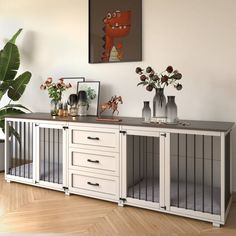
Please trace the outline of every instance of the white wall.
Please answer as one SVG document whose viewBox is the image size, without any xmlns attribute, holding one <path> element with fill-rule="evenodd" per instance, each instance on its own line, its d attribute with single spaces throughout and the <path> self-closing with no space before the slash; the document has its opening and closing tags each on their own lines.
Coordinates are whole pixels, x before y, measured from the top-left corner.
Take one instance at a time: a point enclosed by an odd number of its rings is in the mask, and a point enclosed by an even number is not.
<svg viewBox="0 0 236 236">
<path fill-rule="evenodd" d="M 176 100 L 178 105 L 180 119 L 194 119 L 228 121 L 236 121 L 236 73 L 235 69 L 236 37 L 236 17 L 235 13 L 236 5 L 236 0 L 143 0 L 143 62 L 108 64 L 88 64 L 88 0 L 0 0 L 0 49 L 3 45 L 5 39 L 10 37 L 21 26 L 24 30 L 18 41 L 22 57 L 22 69 L 31 71 L 33 75 L 32 81 L 28 87 L 22 102 L 34 111 L 42 111 L 47 112 L 49 108 L 49 100 L 46 93 L 39 90 L 40 85 L 49 75 L 58 78 L 65 76 L 83 76 L 90 80 L 99 80 L 102 84 L 102 101 L 107 100 L 113 94 L 122 95 L 124 103 L 120 108 L 120 115 L 127 116 L 140 116 L 144 100 L 151 100 L 154 94 L 146 92 L 143 88 L 136 86 L 138 78 L 134 71 L 138 65 L 145 66 L 150 65 L 160 71 L 170 64 L 181 71 L 184 75 L 183 82 L 184 89 L 179 93 L 169 87 L 165 94 L 172 94 L 177 96 Z M 234 171 L 234 189 L 236 192 L 236 175 Z M 234 160 L 234 170 L 236 167 L 236 160 Z M 232 136 L 236 134 L 235 129 Z M 234 147 L 234 157 L 236 152 Z"/>
</svg>

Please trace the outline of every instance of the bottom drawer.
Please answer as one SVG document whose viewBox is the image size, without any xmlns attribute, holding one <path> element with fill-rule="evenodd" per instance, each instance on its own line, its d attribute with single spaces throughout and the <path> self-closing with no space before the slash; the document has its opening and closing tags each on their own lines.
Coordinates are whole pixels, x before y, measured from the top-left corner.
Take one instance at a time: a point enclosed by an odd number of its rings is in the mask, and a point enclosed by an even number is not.
<svg viewBox="0 0 236 236">
<path fill-rule="evenodd" d="M 72 170 L 74 171 L 70 171 L 70 176 L 69 191 L 71 190 L 79 194 L 85 194 L 92 197 L 97 197 L 117 199 L 118 201 L 118 177 L 114 177 L 103 175 L 93 174 L 85 172 L 77 171 L 79 172 Z"/>
</svg>

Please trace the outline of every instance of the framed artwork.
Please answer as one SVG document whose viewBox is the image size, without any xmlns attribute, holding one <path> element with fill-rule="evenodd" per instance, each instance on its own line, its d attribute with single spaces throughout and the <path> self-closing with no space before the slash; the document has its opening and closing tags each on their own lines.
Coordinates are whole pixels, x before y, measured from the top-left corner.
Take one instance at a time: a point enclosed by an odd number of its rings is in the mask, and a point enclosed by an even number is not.
<svg viewBox="0 0 236 236">
<path fill-rule="evenodd" d="M 87 115 L 96 116 L 98 116 L 99 106 L 100 87 L 100 82 L 98 81 L 88 81 L 84 82 L 78 82 L 77 91 L 77 93 L 82 90 L 86 91 L 87 95 L 87 100 L 88 106 Z"/>
<path fill-rule="evenodd" d="M 142 0 L 89 0 L 89 63 L 104 63 L 119 62 L 142 61 Z"/>
<path fill-rule="evenodd" d="M 84 82 L 85 80 L 85 78 L 83 77 L 63 77 L 64 81 L 67 85 L 69 82 L 72 86 L 71 88 L 64 91 L 62 96 L 62 100 L 65 102 L 67 102 L 68 99 L 71 94 L 77 94 L 77 86 L 78 82 Z"/>
</svg>

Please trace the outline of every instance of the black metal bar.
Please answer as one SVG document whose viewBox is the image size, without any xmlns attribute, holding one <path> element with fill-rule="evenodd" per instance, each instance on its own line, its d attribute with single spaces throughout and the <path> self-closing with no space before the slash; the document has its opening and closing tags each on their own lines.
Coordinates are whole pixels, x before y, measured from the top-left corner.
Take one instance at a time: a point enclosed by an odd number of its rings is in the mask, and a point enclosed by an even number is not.
<svg viewBox="0 0 236 236">
<path fill-rule="evenodd" d="M 132 195 L 134 199 L 134 183 L 135 185 L 134 180 L 134 153 L 135 149 L 134 144 L 134 137 L 136 136 L 133 136 L 133 146 L 132 144 L 133 152 L 132 150 L 133 155 L 132 160 L 133 158 L 133 168 L 132 171 L 133 171 L 132 175 L 133 173 L 132 178 L 133 184 L 132 187 L 133 185 L 132 191 Z"/>
<path fill-rule="evenodd" d="M 145 179 L 145 183 L 146 187 L 145 185 L 146 189 L 145 188 L 146 191 L 146 196 L 145 194 L 146 200 L 147 202 L 147 169 L 148 171 L 147 163 L 148 165 L 147 156 L 148 152 L 147 143 L 147 136 L 146 138 L 146 154 L 145 152 L 146 156 L 145 154 L 146 160 L 146 166 Z"/>
<path fill-rule="evenodd" d="M 152 137 L 152 202 L 154 202 L 154 137 Z"/>
<path fill-rule="evenodd" d="M 204 160 L 205 162 L 204 158 L 205 152 L 204 148 L 205 150 L 204 144 L 205 140 L 204 142 L 204 135 L 202 135 L 202 212 L 206 211 L 204 209 L 204 196 L 205 198 L 204 194 L 205 196 L 204 189 L 204 184 L 205 180 L 204 180 L 205 178 L 204 173 L 205 175 L 204 170 Z"/>
<path fill-rule="evenodd" d="M 19 122 L 19 135 L 20 139 L 19 144 L 19 175 L 21 178 L 21 162 L 22 148 L 22 122 Z"/>
<path fill-rule="evenodd" d="M 25 177 L 25 173 L 26 159 L 26 123 L 25 121 L 23 127 L 24 131 L 23 129 L 24 141 L 24 179 Z"/>
<path fill-rule="evenodd" d="M 15 175 L 16 177 L 16 157 L 17 156 L 13 155 L 13 151 L 14 147 L 13 149 L 14 142 L 16 147 L 16 139 L 14 137 L 12 132 L 10 131 L 9 132 L 11 139 L 10 138 L 11 142 L 11 147 L 9 149 L 9 154 L 8 152 L 9 157 L 8 157 L 10 160 L 10 173 L 11 175 Z M 10 126 L 13 130 L 15 127 L 15 123 L 14 121 L 10 121 L 9 123 L 8 121 L 9 129 L 10 130 Z M 15 158 L 12 157 L 16 156 L 15 157 Z"/>
<path fill-rule="evenodd" d="M 211 212 L 213 215 L 213 168 L 214 170 L 213 165 L 213 158 L 214 156 L 213 153 L 214 155 L 213 150 L 214 150 L 213 147 L 213 143 L 214 139 L 213 141 L 213 136 L 211 136 Z"/>
<path fill-rule="evenodd" d="M 180 164 L 180 160 L 179 156 L 180 158 L 179 147 L 180 143 L 179 142 L 179 136 L 180 136 L 178 132 L 177 137 L 177 183 L 178 181 L 177 186 L 177 206 L 179 209 L 179 180 L 180 180 L 179 176 L 180 170 L 179 172 Z"/>
<path fill-rule="evenodd" d="M 10 174 L 16 176 L 16 169 L 17 167 L 16 162 L 17 158 L 16 154 L 17 146 L 17 139 L 14 137 L 13 132 L 9 131 L 11 135 L 11 143 L 12 141 L 11 149 L 9 151 L 9 155 L 8 153 L 10 160 Z M 14 129 L 17 127 L 15 127 L 16 125 L 16 121 L 11 121 L 7 124 L 9 125 L 9 129 L 10 131 L 10 127 Z M 14 156 L 13 153 L 13 149 L 15 149 L 14 151 Z M 14 147 L 15 145 L 15 148 Z"/>
<path fill-rule="evenodd" d="M 48 182 L 50 182 L 50 136 L 51 130 L 52 129 L 48 128 Z"/>
<path fill-rule="evenodd" d="M 31 135 L 32 139 L 31 146 L 31 164 L 32 162 L 31 168 L 32 172 L 31 170 L 32 173 L 31 178 L 33 178 L 33 170 L 34 172 L 33 167 L 33 160 L 34 162 L 33 157 L 33 151 L 34 151 L 33 147 L 34 133 L 34 127 L 33 129 L 34 125 L 32 122 L 31 129 Z"/>
<path fill-rule="evenodd" d="M 28 123 L 28 178 L 30 178 L 30 163 L 31 165 L 30 160 L 30 149 L 31 151 L 30 147 L 31 143 L 30 138 L 31 129 L 30 128 L 30 123 Z"/>
<path fill-rule="evenodd" d="M 17 170 L 16 172 L 18 161 L 18 151 L 17 140 L 15 136 L 13 134 L 12 139 L 12 143 L 14 139 L 14 158 L 13 160 L 13 155 L 11 158 L 11 162 L 10 167 L 11 165 L 10 174 L 11 174 L 15 176 L 17 176 Z M 17 132 L 17 121 L 16 121 L 14 122 L 13 122 L 15 131 Z M 13 167 L 14 166 L 14 172 L 12 171 Z M 8 125 L 10 126 L 10 122 Z M 14 164 L 13 163 L 14 160 Z"/>
<path fill-rule="evenodd" d="M 187 187 L 188 181 L 188 168 L 187 170 L 188 166 L 188 162 L 187 158 L 188 160 L 188 155 L 187 150 L 188 152 L 187 144 L 188 146 L 188 142 L 187 138 L 188 140 L 188 136 L 186 133 L 185 138 L 186 136 L 185 140 L 186 158 L 185 169 L 186 169 L 185 184 L 185 192 L 186 190 L 185 195 L 186 193 L 185 200 L 185 207 L 187 210 L 187 203 L 188 195 L 187 197 L 188 193 L 188 185 Z"/>
<path fill-rule="evenodd" d="M 57 181 L 59 185 L 59 169 L 60 165 L 59 167 L 60 155 L 60 143 L 59 145 L 60 139 L 60 131 L 58 128 L 58 168 L 57 173 L 58 181 Z"/>
<path fill-rule="evenodd" d="M 196 211 L 196 136 L 194 133 L 194 211 Z"/>
<path fill-rule="evenodd" d="M 45 182 L 45 177 L 46 173 L 45 175 L 46 171 L 46 130 L 47 129 L 43 128 L 44 134 L 44 138 L 43 142 L 44 146 L 44 165 L 43 163 L 44 167 L 44 175 L 43 178 Z"/>
<path fill-rule="evenodd" d="M 144 177 L 145 175 L 145 136 L 143 136 L 143 143 L 142 141 L 143 145 L 143 169 L 142 167 L 143 173 L 143 179 L 146 177 Z M 143 181 L 144 181 L 145 180 L 143 180 Z"/>
<path fill-rule="evenodd" d="M 53 135 L 52 139 L 53 147 L 53 184 L 55 181 L 55 129 L 53 129 Z"/>
<path fill-rule="evenodd" d="M 139 201 L 141 198 L 141 176 L 140 178 L 141 174 L 141 138 L 139 135 Z"/>
</svg>

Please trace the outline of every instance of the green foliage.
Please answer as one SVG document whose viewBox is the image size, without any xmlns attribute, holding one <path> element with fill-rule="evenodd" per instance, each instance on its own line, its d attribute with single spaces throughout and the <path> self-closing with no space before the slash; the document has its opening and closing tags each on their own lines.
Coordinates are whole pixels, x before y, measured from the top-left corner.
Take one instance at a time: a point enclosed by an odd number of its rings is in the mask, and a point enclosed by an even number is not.
<svg viewBox="0 0 236 236">
<path fill-rule="evenodd" d="M 62 95 L 63 92 L 68 89 L 71 88 L 71 84 L 70 83 L 66 84 L 64 83 L 64 79 L 62 78 L 59 79 L 57 83 L 54 83 L 52 77 L 49 77 L 40 87 L 41 90 L 48 90 L 48 92 L 49 98 L 50 98 L 56 102 L 57 102 L 61 101 Z"/>
<path fill-rule="evenodd" d="M 25 107 L 20 104 L 12 104 L 11 101 L 18 101 L 24 93 L 26 86 L 29 82 L 31 78 L 31 73 L 27 71 L 18 76 L 17 77 L 17 72 L 19 68 L 20 64 L 20 56 L 18 48 L 15 44 L 17 38 L 23 29 L 19 29 L 13 36 L 6 44 L 2 50 L 0 50 L 0 102 L 2 98 L 7 92 L 7 94 L 10 100 L 9 104 L 1 108 L 0 109 L 0 128 L 5 132 L 5 126 L 4 119 L 5 121 L 5 116 L 9 115 L 13 115 L 22 114 L 29 110 Z M 17 133 L 13 130 L 10 130 L 16 137 Z"/>
</svg>

